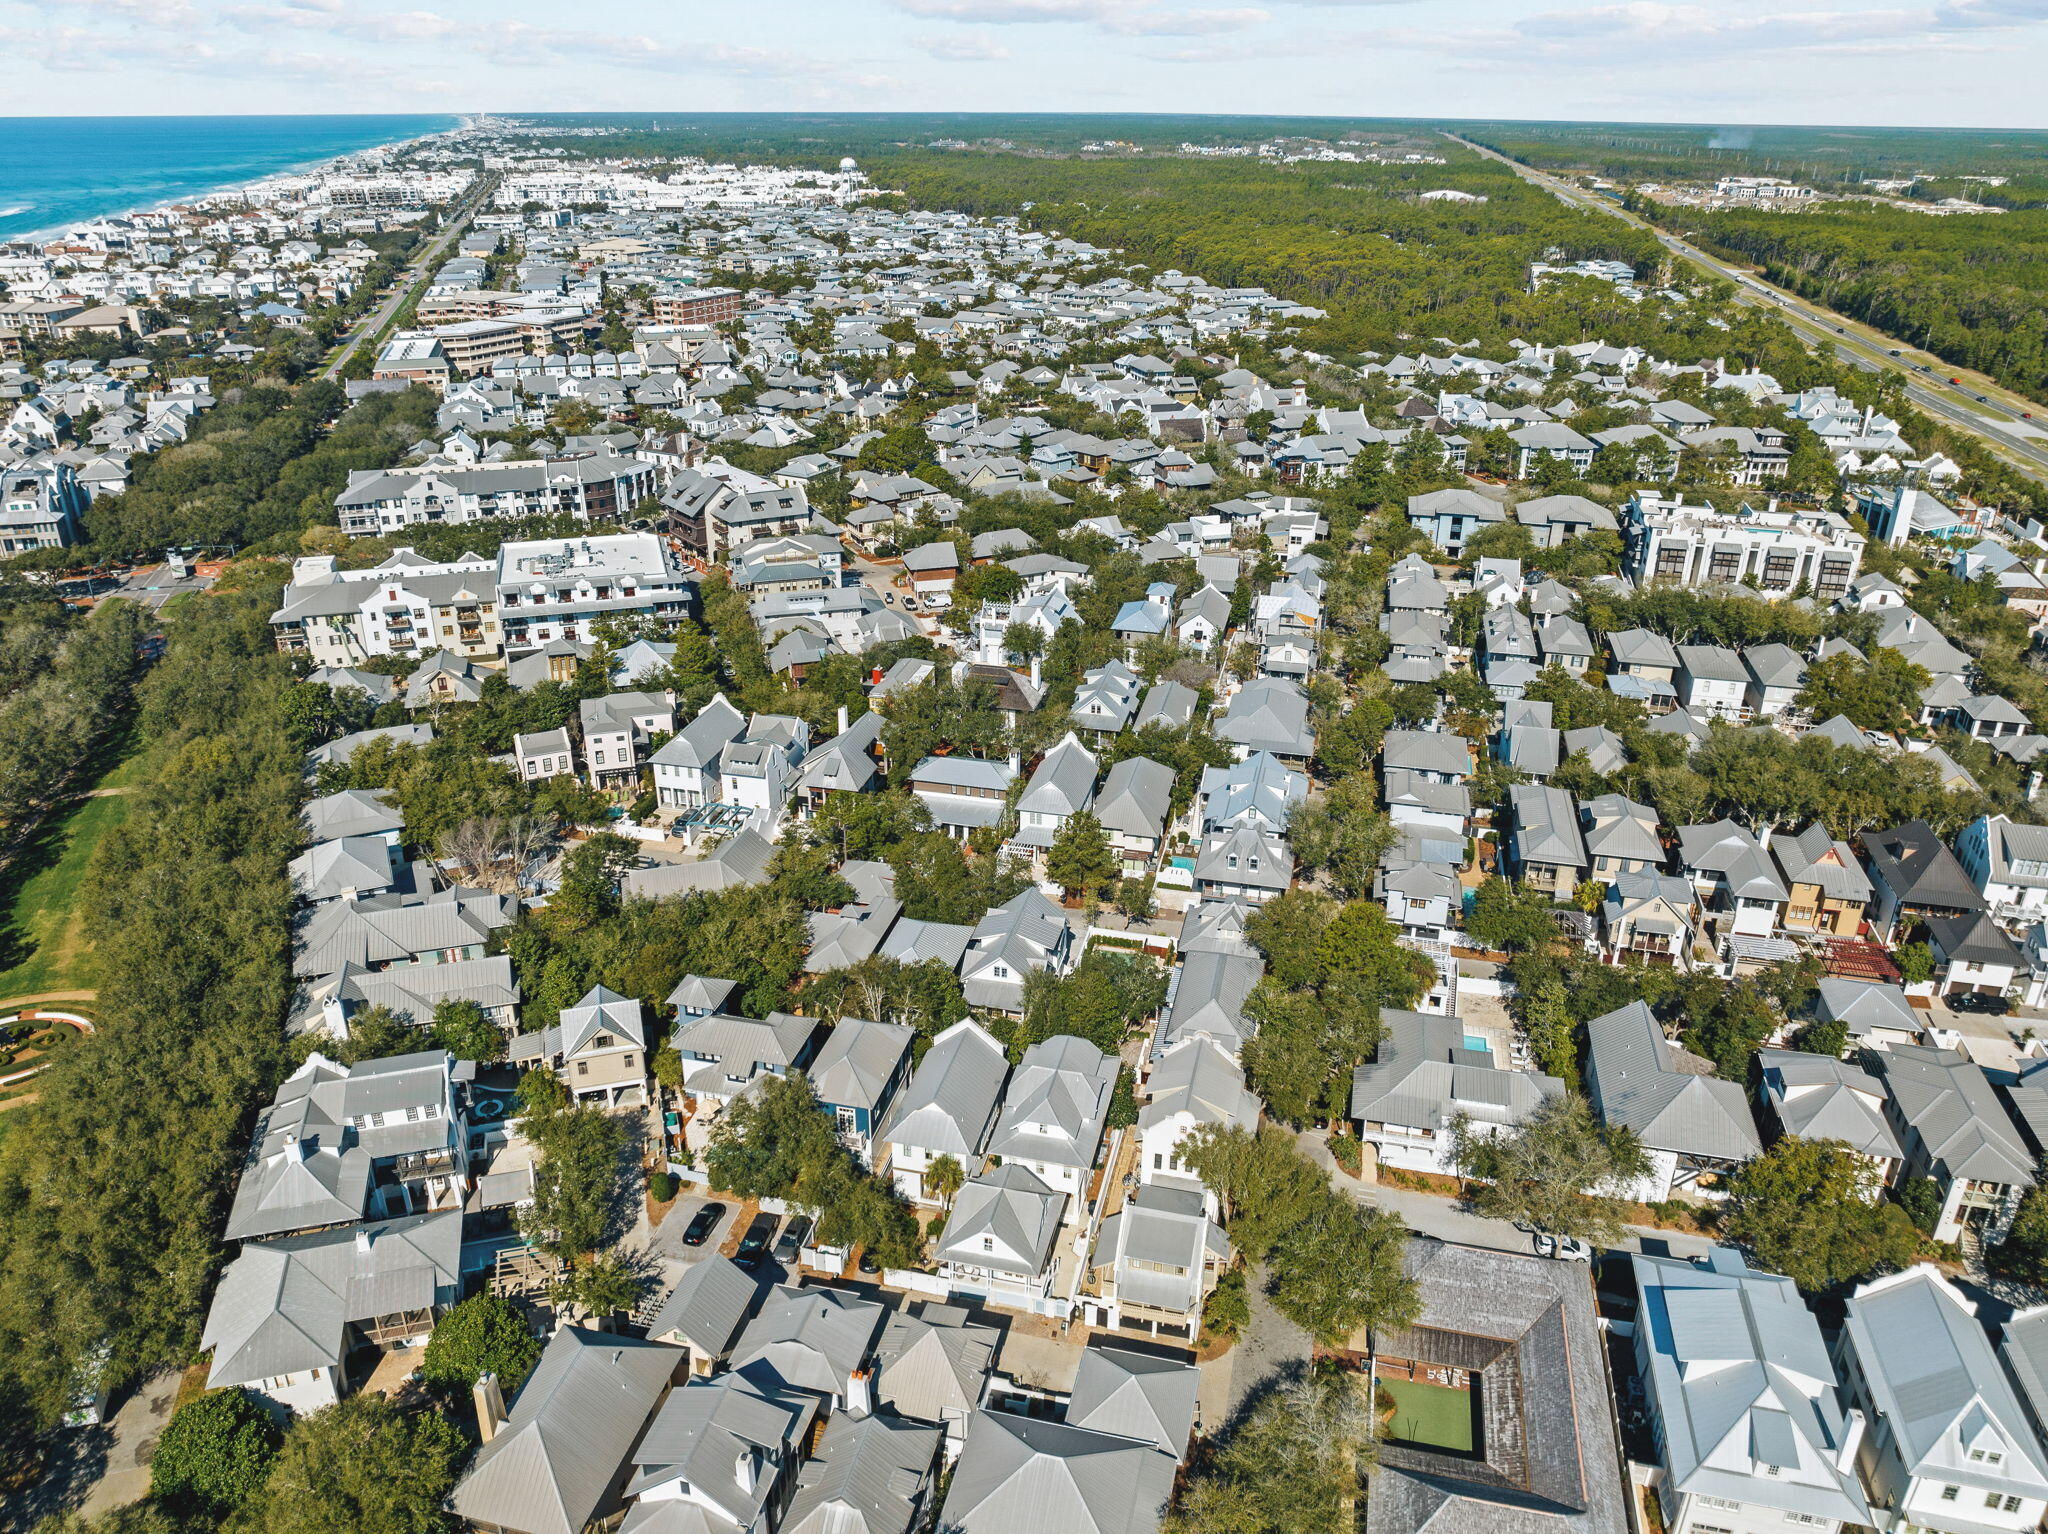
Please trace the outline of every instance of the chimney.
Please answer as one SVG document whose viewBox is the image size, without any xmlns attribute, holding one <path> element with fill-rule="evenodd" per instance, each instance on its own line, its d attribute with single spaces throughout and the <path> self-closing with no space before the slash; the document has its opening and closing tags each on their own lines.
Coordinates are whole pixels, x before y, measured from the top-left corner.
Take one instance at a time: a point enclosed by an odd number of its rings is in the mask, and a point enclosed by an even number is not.
<svg viewBox="0 0 2048 1534">
<path fill-rule="evenodd" d="M 868 1369 L 855 1370 L 849 1377 L 846 1398 L 846 1411 L 855 1416 L 871 1415 L 873 1408 L 872 1374 Z"/>
<path fill-rule="evenodd" d="M 508 1419 L 498 1375 L 488 1372 L 479 1377 L 473 1389 L 473 1399 L 481 1443 L 489 1444 Z"/>
<path fill-rule="evenodd" d="M 1034 687 L 1041 684 L 1041 658 L 1035 653 L 1030 657 L 1029 668 L 1029 676 Z"/>
<path fill-rule="evenodd" d="M 837 707 L 836 720 L 838 733 L 844 734 L 849 726 L 848 709 L 846 705 L 842 704 Z"/>
<path fill-rule="evenodd" d="M 356 1252 L 362 1255 L 366 1255 L 371 1251 L 373 1243 L 372 1231 L 366 1226 L 359 1226 L 354 1233 L 354 1244 Z"/>
<path fill-rule="evenodd" d="M 1836 1467 L 1840 1472 L 1849 1473 L 1854 1470 L 1856 1455 L 1866 1428 L 1866 1418 L 1861 1410 L 1852 1408 L 1844 1413 L 1844 1433 L 1841 1447 L 1836 1457 Z"/>
<path fill-rule="evenodd" d="M 735 1469 L 735 1480 L 742 1492 L 750 1496 L 754 1493 L 758 1479 L 758 1466 L 755 1453 L 751 1448 L 742 1451 L 736 1456 Z"/>
</svg>

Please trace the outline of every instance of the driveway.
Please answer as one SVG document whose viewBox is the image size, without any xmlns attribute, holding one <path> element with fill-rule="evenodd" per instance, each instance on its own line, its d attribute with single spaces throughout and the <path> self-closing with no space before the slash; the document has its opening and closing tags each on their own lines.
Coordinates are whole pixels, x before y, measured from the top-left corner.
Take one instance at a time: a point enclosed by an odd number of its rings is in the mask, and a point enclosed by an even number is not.
<svg viewBox="0 0 2048 1534">
<path fill-rule="evenodd" d="M 107 1423 L 89 1428 L 63 1430 L 55 1436 L 44 1473 L 24 1495 L 0 1503 L 0 1532 L 24 1534 L 45 1518 L 74 1509 L 92 1517 L 137 1502 L 150 1490 L 149 1464 L 176 1397 L 181 1375 L 175 1369 L 154 1374 L 122 1402 Z"/>
<path fill-rule="evenodd" d="M 1236 1346 L 1226 1357 L 1229 1363 L 1227 1407 L 1220 1417 L 1211 1415 L 1208 1389 L 1204 1389 L 1203 1416 L 1205 1425 L 1212 1430 L 1235 1418 L 1260 1391 L 1307 1368 L 1312 1352 L 1312 1340 L 1307 1332 L 1280 1314 L 1265 1294 L 1267 1272 L 1262 1266 L 1247 1274 L 1249 1320 Z"/>
</svg>

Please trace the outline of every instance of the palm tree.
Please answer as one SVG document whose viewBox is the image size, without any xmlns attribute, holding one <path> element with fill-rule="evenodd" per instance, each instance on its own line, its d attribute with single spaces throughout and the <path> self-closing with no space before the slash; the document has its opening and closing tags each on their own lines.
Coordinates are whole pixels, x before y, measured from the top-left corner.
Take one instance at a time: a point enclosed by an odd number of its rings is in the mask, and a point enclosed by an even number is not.
<svg viewBox="0 0 2048 1534">
<path fill-rule="evenodd" d="M 964 1171 L 960 1163 L 950 1155 L 940 1155 L 926 1168 L 924 1180 L 927 1188 L 941 1198 L 943 1207 L 949 1212 L 952 1200 L 965 1181 Z"/>
</svg>

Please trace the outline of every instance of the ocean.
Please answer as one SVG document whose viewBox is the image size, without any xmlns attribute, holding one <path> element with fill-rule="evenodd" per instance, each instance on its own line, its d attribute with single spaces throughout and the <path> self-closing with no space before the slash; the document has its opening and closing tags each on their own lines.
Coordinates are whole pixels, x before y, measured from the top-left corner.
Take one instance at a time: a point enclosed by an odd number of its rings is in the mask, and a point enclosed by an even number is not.
<svg viewBox="0 0 2048 1534">
<path fill-rule="evenodd" d="M 369 116 L 0 118 L 0 239 L 55 229 L 100 215 L 115 214 L 192 197 L 346 153 L 452 128 L 459 119 L 446 115 Z"/>
</svg>

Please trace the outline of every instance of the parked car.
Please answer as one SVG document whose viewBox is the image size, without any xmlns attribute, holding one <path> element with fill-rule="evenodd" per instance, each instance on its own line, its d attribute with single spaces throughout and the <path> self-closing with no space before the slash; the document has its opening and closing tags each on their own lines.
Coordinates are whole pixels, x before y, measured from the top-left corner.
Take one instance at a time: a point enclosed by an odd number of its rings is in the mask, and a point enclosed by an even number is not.
<svg viewBox="0 0 2048 1534">
<path fill-rule="evenodd" d="M 857 1263 L 858 1270 L 861 1274 L 871 1276 L 879 1273 L 881 1269 L 879 1262 L 868 1250 L 863 1249 Z"/>
<path fill-rule="evenodd" d="M 683 1234 L 683 1243 L 689 1247 L 702 1245 L 725 1215 L 726 1209 L 722 1203 L 710 1202 L 703 1205 L 693 1216 Z"/>
<path fill-rule="evenodd" d="M 1578 1238 L 1568 1235 L 1537 1231 L 1534 1236 L 1534 1245 L 1537 1255 L 1565 1261 L 1591 1262 L 1592 1253 L 1590 1246 Z"/>
<path fill-rule="evenodd" d="M 1944 998 L 1949 1008 L 1955 1011 L 1982 1013 L 1995 1016 L 2004 1015 L 2010 1010 L 2010 1004 L 2005 996 L 1980 992 L 1957 992 Z"/>
<path fill-rule="evenodd" d="M 776 1261 L 786 1267 L 796 1267 L 802 1251 L 808 1243 L 813 1222 L 805 1216 L 792 1217 L 774 1244 L 773 1254 Z"/>
<path fill-rule="evenodd" d="M 737 1264 L 743 1268 L 750 1269 L 757 1267 L 767 1253 L 779 1223 L 778 1218 L 772 1214 L 762 1213 L 756 1215 L 740 1241 L 735 1257 Z"/>
</svg>

